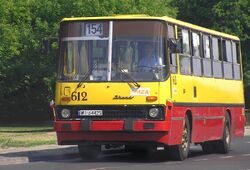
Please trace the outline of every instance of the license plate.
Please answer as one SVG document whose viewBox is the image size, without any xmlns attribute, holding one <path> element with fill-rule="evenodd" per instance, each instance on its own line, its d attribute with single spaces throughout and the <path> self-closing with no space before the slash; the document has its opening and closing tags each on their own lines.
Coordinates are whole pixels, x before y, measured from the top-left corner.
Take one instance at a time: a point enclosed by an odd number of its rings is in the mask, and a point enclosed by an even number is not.
<svg viewBox="0 0 250 170">
<path fill-rule="evenodd" d="M 79 110 L 78 113 L 79 116 L 103 116 L 103 111 L 101 110 Z"/>
</svg>

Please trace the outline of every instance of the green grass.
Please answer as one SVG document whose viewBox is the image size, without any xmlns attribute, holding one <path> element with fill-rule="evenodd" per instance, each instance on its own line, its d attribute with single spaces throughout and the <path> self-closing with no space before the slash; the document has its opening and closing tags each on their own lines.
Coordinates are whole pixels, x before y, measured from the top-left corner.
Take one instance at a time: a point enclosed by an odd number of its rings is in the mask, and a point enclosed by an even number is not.
<svg viewBox="0 0 250 170">
<path fill-rule="evenodd" d="M 43 145 L 56 144 L 56 137 L 55 133 L 50 133 L 53 132 L 53 126 L 48 124 L 27 124 L 23 125 L 19 124 L 0 124 L 0 148 L 19 147 L 29 147 Z"/>
</svg>

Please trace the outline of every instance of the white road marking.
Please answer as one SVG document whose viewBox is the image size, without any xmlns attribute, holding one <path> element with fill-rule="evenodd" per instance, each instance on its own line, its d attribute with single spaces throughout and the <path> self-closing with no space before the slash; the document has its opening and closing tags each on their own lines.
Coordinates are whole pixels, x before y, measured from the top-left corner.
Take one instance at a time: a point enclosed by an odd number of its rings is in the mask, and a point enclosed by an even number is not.
<svg viewBox="0 0 250 170">
<path fill-rule="evenodd" d="M 241 156 L 250 156 L 250 154 L 244 154 Z"/>
<path fill-rule="evenodd" d="M 200 159 L 194 160 L 195 162 L 202 161 L 207 161 L 209 159 L 205 158 L 204 159 Z"/>
<path fill-rule="evenodd" d="M 224 157 L 220 157 L 218 158 L 225 159 L 234 158 L 236 156 L 222 156 Z"/>
</svg>

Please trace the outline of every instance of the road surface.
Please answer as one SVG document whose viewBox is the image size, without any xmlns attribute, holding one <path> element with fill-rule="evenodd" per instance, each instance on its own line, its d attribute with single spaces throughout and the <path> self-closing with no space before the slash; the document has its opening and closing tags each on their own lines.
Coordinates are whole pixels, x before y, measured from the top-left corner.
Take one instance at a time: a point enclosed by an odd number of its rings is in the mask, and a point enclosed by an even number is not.
<svg viewBox="0 0 250 170">
<path fill-rule="evenodd" d="M 68 146 L 64 147 L 58 146 L 54 146 L 26 149 L 17 149 L 0 150 L 0 170 L 45 170 L 67 170 L 117 170 L 115 169 L 122 170 L 162 170 L 182 169 L 189 170 L 201 169 L 216 170 L 250 170 L 250 127 L 246 131 L 245 137 L 240 139 L 233 139 L 231 150 L 228 155 L 218 154 L 203 154 L 200 146 L 191 146 L 191 151 L 188 159 L 184 161 L 173 161 L 167 158 L 157 157 L 160 153 L 153 156 L 149 156 L 145 154 L 139 154 L 121 151 L 106 151 L 99 156 L 97 160 L 89 161 L 84 161 L 81 159 L 75 146 Z"/>
</svg>

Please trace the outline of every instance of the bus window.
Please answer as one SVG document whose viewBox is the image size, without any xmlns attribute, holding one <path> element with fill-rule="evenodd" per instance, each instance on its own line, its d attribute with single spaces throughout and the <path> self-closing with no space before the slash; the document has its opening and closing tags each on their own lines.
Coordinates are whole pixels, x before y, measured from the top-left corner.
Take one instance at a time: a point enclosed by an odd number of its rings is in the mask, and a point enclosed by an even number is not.
<svg viewBox="0 0 250 170">
<path fill-rule="evenodd" d="M 183 54 L 190 55 L 190 47 L 189 34 L 188 30 L 183 29 L 182 32 L 182 42 Z"/>
<path fill-rule="evenodd" d="M 181 29 L 181 31 L 177 31 L 181 33 L 179 39 L 180 37 L 180 39 L 182 43 L 182 54 L 180 56 L 180 70 L 181 74 L 191 74 L 191 67 L 190 46 L 190 42 L 189 31 L 185 29 Z"/>
<path fill-rule="evenodd" d="M 226 44 L 225 48 L 226 46 L 226 61 L 228 62 L 232 62 L 232 52 L 231 41 L 228 41 L 227 39 L 225 46 Z"/>
<path fill-rule="evenodd" d="M 240 70 L 240 61 L 239 63 L 240 59 L 239 46 L 239 44 L 237 44 L 234 42 L 232 42 L 232 55 L 233 65 L 234 75 L 234 79 L 239 80 L 241 79 Z"/>
<path fill-rule="evenodd" d="M 201 60 L 200 55 L 201 57 L 200 46 L 200 35 L 196 33 L 192 32 L 192 49 L 193 53 L 192 62 L 193 74 L 197 76 L 201 76 L 202 75 L 201 64 Z"/>
<path fill-rule="evenodd" d="M 210 37 L 207 35 L 203 35 L 203 54 L 204 58 L 202 59 L 203 71 L 203 75 L 206 77 L 211 77 L 212 75 L 211 57 L 210 48 L 211 46 L 210 41 Z"/>
<path fill-rule="evenodd" d="M 76 51 L 77 55 L 77 59 L 76 63 L 77 67 L 77 73 L 82 76 L 88 72 L 89 68 L 89 64 L 87 55 L 88 51 L 87 52 L 88 47 L 86 42 L 80 41 L 78 44 Z M 83 64 L 86 67 L 82 67 Z"/>
<path fill-rule="evenodd" d="M 75 53 L 74 53 L 75 51 L 73 42 L 69 42 L 68 45 L 67 43 L 64 51 L 64 62 L 65 60 L 64 75 L 67 76 L 72 76 L 74 74 L 75 62 Z"/>
<path fill-rule="evenodd" d="M 176 54 L 174 54 L 170 53 L 170 50 L 168 50 L 168 56 L 170 56 L 170 69 L 172 73 L 177 73 L 177 63 Z M 176 39 L 174 26 L 172 25 L 168 25 L 168 30 L 167 28 L 168 34 L 168 38 L 171 39 Z"/>
<path fill-rule="evenodd" d="M 115 21 L 113 24 L 113 45 L 112 62 L 111 81 L 131 81 L 131 77 L 136 81 L 155 81 L 164 80 L 167 75 L 167 64 L 165 52 L 166 24 L 158 21 L 145 21 L 141 20 L 135 21 L 125 21 Z"/>
<path fill-rule="evenodd" d="M 224 78 L 227 79 L 231 79 L 233 78 L 232 63 L 232 54 L 231 41 L 226 40 L 222 40 L 222 45 L 223 49 L 222 47 L 223 53 L 223 66 Z"/>
<path fill-rule="evenodd" d="M 199 54 L 201 54 L 200 49 L 200 35 L 196 33 L 192 33 L 192 44 L 193 52 L 193 56 L 198 57 L 202 56 Z"/>
<path fill-rule="evenodd" d="M 203 44 L 204 58 L 208 58 L 209 60 L 211 58 L 210 53 L 210 37 L 206 35 L 203 35 Z"/>
<path fill-rule="evenodd" d="M 222 72 L 222 62 L 220 60 L 220 43 L 218 38 L 213 37 L 212 40 L 212 48 L 213 54 L 212 52 L 213 56 L 213 74 L 215 78 L 221 78 L 223 77 Z"/>
</svg>

